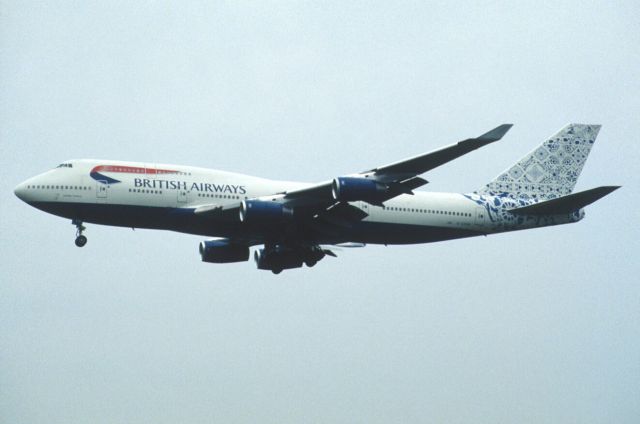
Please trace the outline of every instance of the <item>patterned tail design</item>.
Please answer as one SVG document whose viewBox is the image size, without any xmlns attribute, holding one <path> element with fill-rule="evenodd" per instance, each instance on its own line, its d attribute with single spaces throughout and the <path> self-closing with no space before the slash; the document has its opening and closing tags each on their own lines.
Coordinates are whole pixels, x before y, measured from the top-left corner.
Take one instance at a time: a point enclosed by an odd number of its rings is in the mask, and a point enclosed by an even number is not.
<svg viewBox="0 0 640 424">
<path fill-rule="evenodd" d="M 570 194 L 575 186 L 579 175 L 600 129 L 601 125 L 569 124 L 542 144 L 512 167 L 501 174 L 494 180 L 476 192 L 477 194 L 495 196 L 506 196 L 523 200 L 530 200 L 539 201 L 552 199 Z"/>
</svg>

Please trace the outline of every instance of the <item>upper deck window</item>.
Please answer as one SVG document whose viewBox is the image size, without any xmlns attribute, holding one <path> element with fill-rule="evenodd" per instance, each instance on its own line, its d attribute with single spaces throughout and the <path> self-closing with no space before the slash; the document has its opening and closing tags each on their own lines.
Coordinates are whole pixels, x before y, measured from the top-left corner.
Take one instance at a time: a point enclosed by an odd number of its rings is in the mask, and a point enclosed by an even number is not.
<svg viewBox="0 0 640 424">
<path fill-rule="evenodd" d="M 59 165 L 58 164 L 57 168 L 71 168 L 74 166 L 70 163 L 63 163 Z"/>
</svg>

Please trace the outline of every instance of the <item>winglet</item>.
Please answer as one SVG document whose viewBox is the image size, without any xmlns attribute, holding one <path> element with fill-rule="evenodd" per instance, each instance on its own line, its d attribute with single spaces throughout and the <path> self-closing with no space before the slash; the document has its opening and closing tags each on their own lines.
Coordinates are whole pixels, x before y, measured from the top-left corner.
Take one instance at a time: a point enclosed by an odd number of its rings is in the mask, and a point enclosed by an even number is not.
<svg viewBox="0 0 640 424">
<path fill-rule="evenodd" d="M 514 124 L 503 124 L 499 126 L 480 136 L 476 139 L 487 141 L 497 141 L 501 139 L 510 129 Z"/>
</svg>

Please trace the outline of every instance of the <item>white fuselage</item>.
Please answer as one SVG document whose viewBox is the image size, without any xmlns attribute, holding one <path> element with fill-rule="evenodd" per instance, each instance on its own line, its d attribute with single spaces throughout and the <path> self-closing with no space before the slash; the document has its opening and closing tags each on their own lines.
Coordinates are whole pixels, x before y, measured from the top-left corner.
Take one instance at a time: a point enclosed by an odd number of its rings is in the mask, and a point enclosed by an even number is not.
<svg viewBox="0 0 640 424">
<path fill-rule="evenodd" d="M 270 180 L 222 171 L 186 166 L 98 160 L 72 160 L 22 183 L 15 190 L 18 197 L 37 208 L 67 218 L 100 224 L 142 228 L 165 229 L 209 236 L 230 237 L 247 236 L 257 243 L 264 242 L 257 237 L 247 235 L 240 222 L 217 221 L 196 216 L 193 212 L 196 208 L 209 205 L 228 206 L 236 205 L 243 200 L 268 196 L 306 187 L 311 184 Z M 413 195 L 401 195 L 385 202 L 383 207 L 361 202 L 351 203 L 368 214 L 357 226 L 329 236 L 315 236 L 318 242 L 343 242 L 347 241 L 392 244 L 420 243 L 574 222 L 583 218 L 583 212 L 545 217 L 518 217 L 509 213 L 508 209 L 517 205 L 510 199 L 500 199 L 472 194 L 417 192 Z"/>
</svg>

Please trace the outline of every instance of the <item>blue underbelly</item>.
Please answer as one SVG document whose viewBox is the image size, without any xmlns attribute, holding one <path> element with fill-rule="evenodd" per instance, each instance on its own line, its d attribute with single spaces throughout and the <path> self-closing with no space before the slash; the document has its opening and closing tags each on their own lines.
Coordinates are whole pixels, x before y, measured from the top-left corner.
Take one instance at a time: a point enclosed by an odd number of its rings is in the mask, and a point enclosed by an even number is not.
<svg viewBox="0 0 640 424">
<path fill-rule="evenodd" d="M 168 230 L 212 237 L 240 238 L 261 243 L 271 238 L 277 238 L 284 234 L 287 226 L 294 229 L 293 237 L 306 241 L 321 244 L 332 244 L 351 241 L 373 244 L 410 244 L 434 242 L 483 235 L 483 233 L 466 229 L 391 223 L 385 223 L 365 221 L 359 222 L 349 227 L 322 227 L 305 225 L 305 223 L 274 225 L 247 225 L 238 221 L 222 220 L 195 215 L 193 209 L 187 208 L 154 207 L 146 206 L 86 203 L 36 202 L 30 204 L 46 212 L 70 219 L 76 219 L 84 222 L 105 225 L 125 227 Z"/>
</svg>

